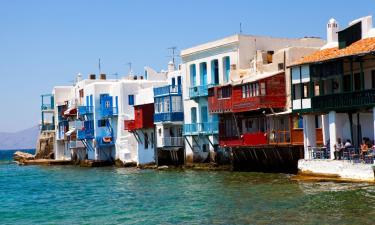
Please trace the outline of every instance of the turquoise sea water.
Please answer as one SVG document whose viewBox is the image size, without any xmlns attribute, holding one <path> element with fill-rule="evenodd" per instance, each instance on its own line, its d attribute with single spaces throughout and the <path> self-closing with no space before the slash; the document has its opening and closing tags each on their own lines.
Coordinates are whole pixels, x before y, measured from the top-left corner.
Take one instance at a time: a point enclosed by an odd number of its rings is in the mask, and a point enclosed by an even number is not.
<svg viewBox="0 0 375 225">
<path fill-rule="evenodd" d="M 335 183 L 308 183 L 291 181 L 288 175 L 236 172 L 179 171 L 181 170 L 167 171 L 141 170 L 130 168 L 83 168 L 71 166 L 19 166 L 11 162 L 11 153 L 0 152 L 0 224 L 320 224 L 375 224 L 375 186 L 367 184 Z"/>
</svg>

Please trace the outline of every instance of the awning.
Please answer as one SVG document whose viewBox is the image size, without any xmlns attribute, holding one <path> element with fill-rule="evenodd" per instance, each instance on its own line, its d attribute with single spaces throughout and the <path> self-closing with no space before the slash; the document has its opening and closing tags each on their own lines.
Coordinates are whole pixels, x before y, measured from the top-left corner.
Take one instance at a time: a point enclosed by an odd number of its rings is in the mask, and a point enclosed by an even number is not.
<svg viewBox="0 0 375 225">
<path fill-rule="evenodd" d="M 72 129 L 65 133 L 66 136 L 71 136 L 72 133 L 76 132 L 76 129 Z"/>
<path fill-rule="evenodd" d="M 68 109 L 64 112 L 64 116 L 68 116 L 77 115 L 77 108 L 76 107 L 72 107 Z"/>
<path fill-rule="evenodd" d="M 287 115 L 292 113 L 292 110 L 289 109 L 289 110 L 282 112 L 270 114 L 265 115 L 269 117 L 272 116 L 283 115 Z"/>
</svg>

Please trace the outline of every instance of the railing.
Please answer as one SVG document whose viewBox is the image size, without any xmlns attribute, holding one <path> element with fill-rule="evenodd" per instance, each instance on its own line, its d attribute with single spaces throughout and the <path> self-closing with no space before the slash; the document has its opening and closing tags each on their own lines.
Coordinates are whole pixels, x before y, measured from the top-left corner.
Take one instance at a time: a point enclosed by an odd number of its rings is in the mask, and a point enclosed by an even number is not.
<svg viewBox="0 0 375 225">
<path fill-rule="evenodd" d="M 93 113 L 93 106 L 79 106 L 78 109 L 78 114 L 83 116 L 84 115 L 94 114 Z"/>
<path fill-rule="evenodd" d="M 132 131 L 136 129 L 135 120 L 125 120 L 124 123 L 124 129 L 128 131 Z"/>
<path fill-rule="evenodd" d="M 182 112 L 172 112 L 170 113 L 155 113 L 154 116 L 154 122 L 174 121 L 183 121 L 184 115 L 184 113 Z"/>
<path fill-rule="evenodd" d="M 41 128 L 42 131 L 54 131 L 55 129 L 55 125 L 51 124 L 45 124 L 47 125 L 42 125 Z"/>
<path fill-rule="evenodd" d="M 189 97 L 192 98 L 203 97 L 208 96 L 208 89 L 214 85 L 212 84 L 210 84 L 208 85 L 195 86 L 190 88 L 189 89 Z"/>
<path fill-rule="evenodd" d="M 308 147 L 308 152 L 310 156 L 310 159 L 330 159 L 330 151 L 325 147 Z"/>
<path fill-rule="evenodd" d="M 277 131 L 272 131 L 268 133 L 269 140 L 269 144 L 290 144 L 291 140 L 290 135 L 290 131 L 282 130 L 275 130 Z"/>
<path fill-rule="evenodd" d="M 77 139 L 81 140 L 88 139 L 93 139 L 94 137 L 94 130 L 92 129 L 80 129 L 82 130 L 77 130 Z"/>
<path fill-rule="evenodd" d="M 100 136 L 96 138 L 96 141 L 100 147 L 106 147 L 113 146 L 114 144 L 114 140 L 113 136 Z"/>
<path fill-rule="evenodd" d="M 118 114 L 118 107 L 108 107 L 110 108 L 105 107 L 101 107 L 101 115 L 104 117 L 108 117 L 117 116 Z"/>
<path fill-rule="evenodd" d="M 218 132 L 218 122 L 207 122 L 205 123 L 198 123 L 188 124 L 184 124 L 184 135 L 204 134 L 217 134 Z"/>
<path fill-rule="evenodd" d="M 183 137 L 164 137 L 166 138 L 162 138 L 162 145 L 164 146 L 175 147 L 179 147 L 183 146 Z"/>
<path fill-rule="evenodd" d="M 366 106 L 375 106 L 375 89 L 370 90 L 365 90 L 346 93 L 340 93 L 320 96 L 312 97 L 312 108 L 315 109 L 332 110 L 348 108 L 352 108 Z"/>
<path fill-rule="evenodd" d="M 284 108 L 286 103 L 286 97 L 284 96 L 277 96 L 267 95 L 265 96 L 257 96 L 245 98 L 239 97 L 241 98 L 233 98 L 232 104 L 232 108 L 233 112 L 240 112 L 259 109 L 260 108 Z"/>
<path fill-rule="evenodd" d="M 41 110 L 53 110 L 54 108 L 55 107 L 51 104 L 42 104 L 41 106 Z"/>
<path fill-rule="evenodd" d="M 158 97 L 159 96 L 175 94 L 178 95 L 182 94 L 181 85 L 167 85 L 169 86 L 165 86 L 156 88 L 153 89 L 154 95 L 154 97 Z"/>
<path fill-rule="evenodd" d="M 83 143 L 81 142 L 83 141 L 69 141 L 69 148 L 83 148 L 85 147 Z"/>
</svg>

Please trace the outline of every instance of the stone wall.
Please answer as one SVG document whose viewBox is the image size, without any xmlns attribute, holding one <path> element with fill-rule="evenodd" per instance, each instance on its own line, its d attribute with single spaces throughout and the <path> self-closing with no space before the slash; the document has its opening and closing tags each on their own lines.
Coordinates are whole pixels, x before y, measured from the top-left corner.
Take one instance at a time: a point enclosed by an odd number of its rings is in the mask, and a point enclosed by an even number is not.
<svg viewBox="0 0 375 225">
<path fill-rule="evenodd" d="M 374 165 L 368 164 L 358 163 L 354 163 L 349 161 L 339 160 L 308 160 L 302 159 L 298 161 L 298 169 L 301 174 L 311 174 L 315 175 L 331 177 L 335 177 L 345 179 L 368 181 L 374 182 L 375 180 L 374 169 Z"/>
<path fill-rule="evenodd" d="M 42 132 L 39 137 L 37 141 L 36 148 L 35 158 L 38 159 L 54 159 L 54 147 L 55 133 L 53 132 Z"/>
</svg>

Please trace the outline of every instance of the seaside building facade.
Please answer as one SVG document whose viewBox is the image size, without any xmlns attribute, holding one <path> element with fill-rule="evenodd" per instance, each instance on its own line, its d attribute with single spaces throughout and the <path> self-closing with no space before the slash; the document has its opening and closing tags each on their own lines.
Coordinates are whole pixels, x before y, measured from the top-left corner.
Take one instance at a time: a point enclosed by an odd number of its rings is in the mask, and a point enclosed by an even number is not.
<svg viewBox="0 0 375 225">
<path fill-rule="evenodd" d="M 372 26 L 372 16 L 366 16 L 350 22 L 347 28 L 340 30 L 337 21 L 331 18 L 327 25 L 327 44 L 317 51 L 298 60 L 291 66 L 292 92 L 292 99 L 293 113 L 303 116 L 304 155 L 306 160 L 299 164 L 300 170 L 318 171 L 325 173 L 338 174 L 345 177 L 358 178 L 362 175 L 367 174 L 361 165 L 353 166 L 341 161 L 332 161 L 323 159 L 345 159 L 351 162 L 358 162 L 373 163 L 372 147 L 374 143 L 375 101 L 375 30 Z M 316 142 L 317 134 L 315 128 L 317 123 L 321 123 L 324 146 Z M 368 169 L 370 175 L 374 175 L 372 169 Z M 343 149 L 340 142 L 347 143 Z M 348 171 L 342 168 L 349 168 Z M 360 166 L 362 169 L 357 170 Z"/>
<path fill-rule="evenodd" d="M 183 107 L 182 92 L 183 76 L 179 67 L 177 71 L 173 62 L 169 62 L 168 67 L 167 79 L 168 85 L 161 87 L 153 88 L 154 106 L 154 114 L 155 134 L 157 157 L 156 161 L 158 165 L 167 165 L 172 164 L 177 165 L 184 164 L 185 159 L 184 140 L 182 135 L 183 131 L 184 112 Z"/>
<path fill-rule="evenodd" d="M 273 52 L 289 46 L 321 47 L 324 42 L 316 38 L 293 39 L 265 37 L 244 35 L 236 35 L 183 50 L 181 54 L 183 65 L 182 69 L 185 73 L 184 92 L 184 109 L 185 113 L 184 124 L 185 149 L 187 162 L 206 162 L 219 160 L 218 150 L 226 156 L 225 147 L 225 139 L 235 134 L 237 138 L 241 137 L 240 131 L 234 125 L 236 118 L 234 113 L 256 110 L 261 111 L 254 100 L 259 102 L 260 98 L 251 98 L 248 102 L 238 102 L 239 109 L 232 110 L 235 99 L 231 99 L 233 83 L 240 85 L 238 93 L 241 97 L 243 79 L 245 75 L 249 80 L 250 85 L 245 86 L 251 88 L 252 93 L 259 95 L 261 87 L 256 85 L 262 85 L 257 80 L 273 76 L 282 73 L 279 77 L 283 77 L 280 82 L 281 91 L 277 93 L 280 101 L 274 103 L 282 112 L 285 107 L 286 96 L 285 91 L 287 90 L 284 79 L 283 67 L 275 63 L 270 66 L 270 72 L 265 69 L 264 74 L 257 75 L 257 68 L 264 67 L 262 62 L 272 59 Z M 258 136 L 245 138 L 254 142 L 260 141 L 266 138 Z M 306 51 L 302 50 L 294 57 L 301 56 Z M 279 53 L 278 57 L 282 59 L 284 53 Z M 270 107 L 275 105 L 269 105 L 267 109 L 269 114 Z M 228 130 L 221 125 L 228 125 Z M 247 93 L 252 97 L 249 89 Z M 282 67 L 279 72 L 278 66 Z M 233 94 L 238 92 L 233 90 Z"/>
<path fill-rule="evenodd" d="M 54 146 L 54 158 L 61 160 L 81 160 L 104 161 L 113 162 L 117 159 L 123 162 L 131 162 L 138 163 L 137 141 L 129 132 L 124 129 L 124 121 L 133 117 L 135 97 L 139 90 L 146 88 L 151 88 L 159 84 L 165 84 L 166 76 L 149 69 L 146 77 L 130 75 L 125 78 L 118 80 L 107 80 L 105 74 L 101 74 L 98 80 L 95 75 L 90 75 L 89 79 L 83 79 L 79 75 L 73 86 L 58 86 L 53 89 L 53 113 L 54 129 L 50 128 L 56 134 L 56 138 Z M 42 112 L 47 109 L 42 107 Z M 46 123 L 41 124 L 46 127 Z"/>
</svg>

